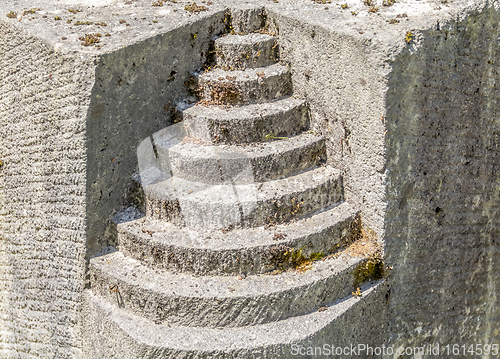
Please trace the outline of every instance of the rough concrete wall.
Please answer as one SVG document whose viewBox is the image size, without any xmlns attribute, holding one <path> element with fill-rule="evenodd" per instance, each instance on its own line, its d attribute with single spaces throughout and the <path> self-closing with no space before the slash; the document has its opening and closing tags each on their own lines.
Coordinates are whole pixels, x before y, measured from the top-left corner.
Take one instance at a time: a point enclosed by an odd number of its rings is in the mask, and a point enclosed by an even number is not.
<svg viewBox="0 0 500 359">
<path fill-rule="evenodd" d="M 191 73 L 200 68 L 206 59 L 210 40 L 225 29 L 224 10 L 201 18 L 162 34 L 102 56 L 96 68 L 96 82 L 92 92 L 89 114 L 87 121 L 88 126 L 87 147 L 88 151 L 87 206 L 88 230 L 87 253 L 89 257 L 101 250 L 103 246 L 116 246 L 111 216 L 131 203 L 131 191 L 134 187 L 133 175 L 138 169 L 137 149 L 140 143 L 157 131 L 171 124 L 170 109 L 175 107 L 177 101 L 187 96 L 185 83 L 189 78 Z"/>
<path fill-rule="evenodd" d="M 324 25 L 313 25 L 321 22 L 309 13 L 307 18 L 300 18 L 300 13 L 282 14 L 269 10 L 269 22 L 278 26 L 281 58 L 283 62 L 290 64 L 293 77 L 294 95 L 307 100 L 310 104 L 313 130 L 327 138 L 327 149 L 330 162 L 344 171 L 344 183 L 347 200 L 358 205 L 362 210 L 363 222 L 373 229 L 382 237 L 383 233 L 384 199 L 384 176 L 385 168 L 383 135 L 384 125 L 381 119 L 385 112 L 384 106 L 385 80 L 380 70 L 382 66 L 372 50 L 370 39 L 356 38 L 339 30 L 326 27 L 330 20 L 325 20 Z"/>
<path fill-rule="evenodd" d="M 500 235 L 500 97 L 500 53 L 498 46 L 500 13 L 489 7 L 481 13 L 475 12 L 458 22 L 453 21 L 439 25 L 441 29 L 427 30 L 416 36 L 421 46 L 412 54 L 405 50 L 394 63 L 387 94 L 388 208 L 386 223 L 386 250 L 388 264 L 394 268 L 390 277 L 391 291 L 389 312 L 393 343 L 399 345 L 439 343 L 443 345 L 464 344 L 499 343 L 500 307 L 498 301 L 500 290 L 500 263 L 498 259 Z"/>
<path fill-rule="evenodd" d="M 0 358 L 75 358 L 80 351 L 77 322 L 79 301 L 83 284 L 85 243 L 85 179 L 86 163 L 85 140 L 85 120 L 93 74 L 86 70 L 92 60 L 57 54 L 42 42 L 0 20 L 0 159 L 4 165 L 0 168 Z"/>
</svg>

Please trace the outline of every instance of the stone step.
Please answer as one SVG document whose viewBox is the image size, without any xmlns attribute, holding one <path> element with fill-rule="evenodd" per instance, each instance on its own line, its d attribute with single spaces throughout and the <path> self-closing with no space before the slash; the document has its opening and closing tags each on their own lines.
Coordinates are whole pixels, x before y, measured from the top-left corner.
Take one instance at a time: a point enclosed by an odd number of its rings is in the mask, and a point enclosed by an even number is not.
<svg viewBox="0 0 500 359">
<path fill-rule="evenodd" d="M 324 138 L 310 134 L 302 134 L 288 139 L 276 140 L 271 140 L 259 143 L 232 145 L 216 145 L 210 144 L 206 145 L 189 141 L 193 139 L 187 138 L 183 142 L 158 152 L 159 156 L 164 153 L 168 158 L 158 158 L 163 163 L 168 160 L 172 176 L 187 180 L 216 185 L 221 184 L 246 184 L 271 180 L 288 176 L 318 165 L 326 161 L 326 150 Z"/>
<path fill-rule="evenodd" d="M 152 269 L 129 257 L 124 256 L 122 252 L 115 252 L 92 259 L 89 266 L 91 287 L 94 293 L 99 295 L 129 311 L 156 322 L 191 327 L 237 327 L 267 323 L 305 314 L 354 292 L 355 279 L 354 272 L 358 265 L 363 265 L 365 258 L 343 255 L 313 262 L 307 271 L 286 271 L 275 275 L 229 276 L 197 276 L 189 274 L 175 274 L 163 269 Z"/>
<path fill-rule="evenodd" d="M 240 71 L 228 71 L 221 69 L 215 69 L 198 76 L 198 82 L 200 89 L 200 93 L 203 99 L 202 103 L 210 105 L 231 105 L 261 103 L 279 99 L 292 94 L 292 85 L 291 74 L 287 68 L 279 64 L 275 64 L 267 67 L 253 68 Z"/>
<path fill-rule="evenodd" d="M 84 291 L 83 300 L 83 349 L 88 358 L 127 359 L 152 358 L 180 358 L 260 359 L 306 358 L 298 354 L 297 349 L 307 347 L 322 347 L 327 344 L 342 348 L 352 345 L 356 348 L 358 343 L 367 343 L 374 347 L 379 342 L 383 343 L 383 329 L 375 325 L 377 316 L 383 315 L 386 289 L 383 281 L 362 286 L 362 297 L 347 296 L 343 299 L 307 314 L 274 322 L 252 326 L 223 328 L 187 327 L 165 324 L 156 324 L 151 320 L 136 315 L 124 309 L 119 308 L 89 291 Z M 345 336 L 346 329 L 353 325 L 358 325 L 353 335 Z"/>
<path fill-rule="evenodd" d="M 152 218 L 165 220 L 181 226 L 186 226 L 192 228 L 204 228 L 208 230 L 229 229 L 240 227 L 255 227 L 265 225 L 273 225 L 304 217 L 333 205 L 337 205 L 343 202 L 343 180 L 339 170 L 328 166 L 321 166 L 296 175 L 266 182 L 238 185 L 209 185 L 198 182 L 188 181 L 174 177 L 162 182 L 151 185 L 144 188 L 146 200 L 146 215 Z"/>
<path fill-rule="evenodd" d="M 242 69 L 268 66 L 277 62 L 279 58 L 277 41 L 276 37 L 265 34 L 255 33 L 244 35 L 228 35 L 215 40 L 216 60 L 217 65 L 225 70 Z"/>
<path fill-rule="evenodd" d="M 117 225 L 119 250 L 126 256 L 140 260 L 144 264 L 152 268 L 162 268 L 174 272 L 186 272 L 198 275 L 211 275 L 262 274 L 294 266 L 297 261 L 331 254 L 338 248 L 360 237 L 360 225 L 359 210 L 346 202 L 338 206 L 288 224 L 284 224 L 269 228 L 259 227 L 255 228 L 237 229 L 225 233 L 221 231 L 210 232 L 203 229 L 195 230 L 187 228 L 180 228 L 170 223 L 145 217 Z M 295 258 L 291 257 L 295 252 Z"/>
<path fill-rule="evenodd" d="M 309 128 L 309 122 L 308 107 L 305 101 L 290 97 L 267 103 L 247 105 L 227 108 L 216 106 L 204 106 L 199 104 L 182 111 L 183 122 L 187 130 L 188 135 L 215 144 L 228 144 L 247 143 L 263 141 L 267 135 L 272 134 L 281 137 L 290 137 L 305 131 Z"/>
</svg>

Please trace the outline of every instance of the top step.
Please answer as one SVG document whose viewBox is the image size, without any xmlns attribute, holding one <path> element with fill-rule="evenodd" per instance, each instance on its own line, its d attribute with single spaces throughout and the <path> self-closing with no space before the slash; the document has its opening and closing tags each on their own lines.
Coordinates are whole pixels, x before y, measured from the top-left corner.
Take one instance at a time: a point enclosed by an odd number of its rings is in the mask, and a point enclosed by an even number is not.
<svg viewBox="0 0 500 359">
<path fill-rule="evenodd" d="M 226 70 L 231 70 L 262 67 L 272 65 L 278 61 L 278 45 L 275 37 L 265 34 L 254 33 L 246 35 L 230 35 L 219 38 L 215 41 L 216 57 L 217 65 Z"/>
</svg>

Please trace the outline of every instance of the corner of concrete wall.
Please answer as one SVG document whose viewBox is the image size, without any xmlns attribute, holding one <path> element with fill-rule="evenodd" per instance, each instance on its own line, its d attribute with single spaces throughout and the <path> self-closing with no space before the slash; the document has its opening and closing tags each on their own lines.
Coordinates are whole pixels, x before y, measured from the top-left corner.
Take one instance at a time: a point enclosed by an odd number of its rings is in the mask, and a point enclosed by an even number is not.
<svg viewBox="0 0 500 359">
<path fill-rule="evenodd" d="M 407 346 L 431 344 L 444 346 L 448 344 L 498 344 L 500 313 L 498 302 L 500 287 L 499 273 L 500 211 L 500 51 L 498 47 L 500 13 L 491 6 L 463 15 L 461 19 L 440 24 L 436 28 L 423 31 L 418 34 L 420 45 L 416 52 L 403 51 L 392 64 L 393 70 L 389 77 L 387 97 L 387 133 L 386 140 L 388 163 L 387 192 L 388 206 L 385 224 L 386 253 L 388 264 L 394 268 L 389 278 L 391 293 L 389 303 L 393 344 Z"/>
<path fill-rule="evenodd" d="M 157 131 L 171 124 L 170 114 L 178 101 L 188 96 L 186 83 L 195 71 L 200 69 L 207 56 L 210 43 L 214 36 L 225 30 L 224 10 L 181 26 L 162 34 L 104 55 L 100 59 L 95 72 L 96 81 L 92 92 L 87 122 L 87 155 L 88 161 L 86 211 L 88 227 L 87 246 L 87 257 L 94 255 L 104 247 L 116 245 L 111 217 L 118 211 L 132 204 L 131 193 L 134 187 L 133 175 L 138 169 L 137 149 L 140 143 Z"/>
<path fill-rule="evenodd" d="M 344 172 L 344 183 L 346 199 L 361 209 L 364 224 L 374 230 L 379 235 L 379 239 L 383 241 L 383 220 L 385 212 L 385 173 L 384 126 L 386 80 L 381 70 L 381 66 L 370 40 L 344 33 L 339 29 L 328 28 L 313 21 L 313 15 L 308 19 L 284 15 L 273 9 L 269 9 L 268 21 L 279 30 L 280 59 L 291 67 L 293 79 L 294 95 L 307 100 L 310 105 L 313 131 L 326 137 L 329 161 Z"/>
<path fill-rule="evenodd" d="M 16 23 L 0 21 L 0 138 L 0 277 L 0 358 L 43 357 L 73 358 L 79 355 L 81 349 L 78 324 L 80 296 L 83 285 L 86 232 L 85 203 L 85 174 L 86 168 L 85 121 L 93 79 L 93 58 L 58 53 L 39 39 L 25 32 Z"/>
</svg>

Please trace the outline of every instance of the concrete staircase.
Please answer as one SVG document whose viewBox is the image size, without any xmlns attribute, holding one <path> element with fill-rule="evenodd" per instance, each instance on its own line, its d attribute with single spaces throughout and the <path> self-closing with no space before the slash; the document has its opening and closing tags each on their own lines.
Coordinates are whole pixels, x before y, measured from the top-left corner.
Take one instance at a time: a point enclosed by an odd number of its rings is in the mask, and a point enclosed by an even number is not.
<svg viewBox="0 0 500 359">
<path fill-rule="evenodd" d="M 309 131 L 308 105 L 303 101 L 292 97 L 291 75 L 286 67 L 278 63 L 278 45 L 275 37 L 260 33 L 229 35 L 215 40 L 217 67 L 199 76 L 200 102 L 182 112 L 183 121 L 153 135 L 159 171 L 153 180 L 143 179 L 147 216 L 118 225 L 119 250 L 90 260 L 91 291 L 85 293 L 89 314 L 87 325 L 96 333 L 92 344 L 93 358 L 293 358 L 292 346 L 328 343 L 342 333 L 347 319 L 355 318 L 356 309 L 363 301 L 351 294 L 360 283 L 353 273 L 363 265 L 366 257 L 349 255 L 345 248 L 360 238 L 361 224 L 358 210 L 344 200 L 343 180 L 340 171 L 326 164 L 325 139 Z M 378 284 L 368 284 L 362 291 L 364 300 L 374 293 Z"/>
</svg>

